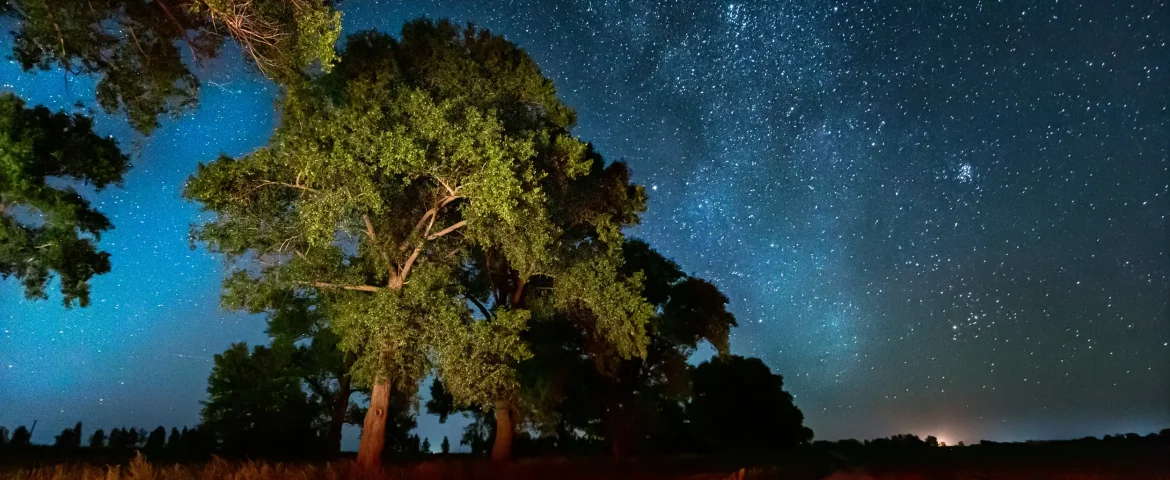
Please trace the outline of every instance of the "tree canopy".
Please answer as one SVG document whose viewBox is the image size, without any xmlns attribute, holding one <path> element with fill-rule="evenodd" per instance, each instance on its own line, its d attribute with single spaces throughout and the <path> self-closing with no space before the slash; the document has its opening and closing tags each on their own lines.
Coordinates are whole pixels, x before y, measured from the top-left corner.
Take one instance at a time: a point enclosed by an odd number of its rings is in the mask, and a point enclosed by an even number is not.
<svg viewBox="0 0 1170 480">
<path fill-rule="evenodd" d="M 148 134 L 157 126 L 160 115 L 176 115 L 197 104 L 200 83 L 192 70 L 194 64 L 218 55 L 226 37 L 234 39 L 262 73 L 280 82 L 293 81 L 315 65 L 327 69 L 335 59 L 333 45 L 340 34 L 340 13 L 333 10 L 331 0 L 90 0 L 10 0 L 0 11 L 19 20 L 13 35 L 13 58 L 26 70 L 60 68 L 69 73 L 97 76 L 96 100 L 108 112 L 124 112 L 135 129 Z"/>
<path fill-rule="evenodd" d="M 250 352 L 245 344 L 237 343 L 223 353 L 215 355 L 213 367 L 208 386 L 209 400 L 205 401 L 201 414 L 204 427 L 218 439 L 224 452 L 240 454 L 276 454 L 305 453 L 319 450 L 325 423 L 320 410 L 302 388 L 302 381 L 293 359 L 294 349 L 290 344 L 277 344 L 272 347 L 256 346 Z M 160 444 L 165 440 L 165 430 L 151 434 L 151 439 Z"/>
<path fill-rule="evenodd" d="M 803 425 L 803 415 L 793 402 L 793 396 L 784 390 L 782 376 L 775 374 L 759 359 L 733 355 L 714 358 L 695 367 L 692 373 L 694 393 L 686 409 L 694 427 L 695 437 L 706 450 L 718 452 L 736 451 L 743 452 L 760 452 L 805 444 L 813 438 L 813 431 Z"/>
<path fill-rule="evenodd" d="M 577 208 L 574 217 L 594 234 L 574 236 L 572 244 L 562 243 L 549 195 L 575 179 L 610 170 L 568 131 L 574 117 L 530 58 L 516 46 L 484 30 L 419 19 L 404 26 L 401 41 L 372 31 L 350 37 L 341 60 L 327 76 L 289 89 L 281 105 L 282 120 L 268 147 L 239 158 L 224 157 L 200 167 L 187 186 L 186 195 L 217 214 L 214 220 L 197 228 L 194 235 L 214 250 L 246 263 L 226 281 L 227 296 L 245 298 L 276 290 L 310 290 L 323 300 L 344 350 L 357 356 L 351 371 L 358 382 L 373 386 L 371 412 L 384 416 L 390 385 L 406 388 L 419 381 L 435 360 L 459 402 L 490 403 L 515 387 L 511 366 L 528 355 L 518 336 L 532 314 L 514 309 L 489 312 L 490 321 L 474 321 L 468 302 L 468 284 L 451 281 L 475 266 L 476 252 L 495 252 L 518 283 L 541 274 L 557 278 L 549 303 L 590 312 L 596 332 L 625 357 L 644 354 L 644 324 L 651 311 L 640 295 L 640 276 L 619 277 L 621 227 L 635 219 L 643 200 L 642 188 L 623 183 L 613 193 L 619 204 L 605 208 Z M 582 197 L 562 201 L 592 205 Z"/>
<path fill-rule="evenodd" d="M 81 184 L 98 191 L 110 185 L 119 183 L 129 166 L 128 157 L 121 152 L 113 139 L 99 136 L 93 130 L 92 121 L 85 116 L 53 113 L 43 106 L 27 108 L 22 100 L 11 94 L 1 94 L 0 99 L 0 278 L 14 277 L 22 282 L 27 298 L 47 298 L 47 285 L 53 274 L 58 278 L 65 306 L 88 306 L 91 277 L 110 271 L 109 254 L 98 250 L 96 244 L 102 233 L 112 228 L 111 222 L 74 189 L 74 185 Z"/>
</svg>

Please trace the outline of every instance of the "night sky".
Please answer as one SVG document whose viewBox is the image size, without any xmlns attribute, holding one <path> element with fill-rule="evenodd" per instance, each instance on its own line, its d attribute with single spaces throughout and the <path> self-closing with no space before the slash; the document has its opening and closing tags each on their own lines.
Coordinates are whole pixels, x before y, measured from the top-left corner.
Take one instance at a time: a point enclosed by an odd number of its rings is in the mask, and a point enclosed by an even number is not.
<svg viewBox="0 0 1170 480">
<path fill-rule="evenodd" d="M 577 133 L 610 159 L 626 159 L 651 195 L 650 210 L 632 234 L 646 239 L 690 273 L 711 280 L 727 294 L 741 327 L 733 332 L 732 352 L 761 358 L 783 377 L 818 439 L 867 438 L 905 432 L 936 435 L 943 441 L 1014 440 L 1155 431 L 1170 424 L 1170 4 L 1153 0 L 769 2 L 657 1 L 346 1 L 342 4 L 346 34 L 370 27 L 397 34 L 404 20 L 423 15 L 473 21 L 525 47 L 580 115 Z M 213 356 L 234 341 L 265 342 L 262 317 L 226 313 L 217 307 L 223 260 L 191 246 L 186 233 L 199 212 L 178 194 L 199 161 L 243 153 L 264 144 L 275 123 L 271 106 L 276 90 L 230 53 L 198 70 L 205 82 L 201 108 L 143 138 L 133 136 L 122 117 L 98 115 L 99 131 L 116 135 L 135 162 L 124 185 L 94 197 L 116 226 L 100 244 L 112 254 L 113 272 L 93 280 L 93 306 L 65 311 L 58 295 L 40 303 L 26 302 L 16 280 L 0 281 L 0 424 L 11 428 L 40 419 L 34 440 L 41 442 L 80 419 L 88 428 L 196 424 Z M 0 88 L 55 108 L 92 104 L 92 81 L 52 72 L 25 75 L 13 61 L 0 61 Z M 458 437 L 458 427 L 423 418 L 422 435 Z"/>
</svg>

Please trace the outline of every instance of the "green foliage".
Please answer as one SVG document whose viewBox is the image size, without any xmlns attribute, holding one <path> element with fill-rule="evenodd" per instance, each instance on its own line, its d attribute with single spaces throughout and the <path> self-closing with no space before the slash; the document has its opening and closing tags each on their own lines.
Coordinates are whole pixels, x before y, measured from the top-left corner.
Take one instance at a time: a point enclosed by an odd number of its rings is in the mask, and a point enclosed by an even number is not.
<svg viewBox="0 0 1170 480">
<path fill-rule="evenodd" d="M 488 406 L 499 400 L 511 399 L 520 388 L 515 369 L 515 364 L 532 357 L 528 347 L 520 338 L 520 334 L 526 329 L 530 314 L 527 310 L 498 310 L 491 320 L 472 321 L 466 331 L 456 325 L 443 330 L 449 332 L 468 332 L 463 335 L 447 335 L 436 340 L 443 359 L 439 366 L 438 375 L 445 380 L 444 385 L 459 406 L 473 405 Z"/>
<path fill-rule="evenodd" d="M 294 349 L 292 345 L 278 344 L 271 347 L 257 346 L 250 352 L 245 344 L 237 343 L 223 353 L 216 355 L 208 387 L 209 399 L 203 403 L 202 416 L 203 425 L 217 437 L 223 450 L 230 453 L 279 454 L 314 451 L 324 423 L 319 410 L 302 389 L 301 378 L 293 361 Z M 161 442 L 166 438 L 163 430 L 156 441 Z"/>
<path fill-rule="evenodd" d="M 119 183 L 129 164 L 127 156 L 122 154 L 114 140 L 100 137 L 93 132 L 91 120 L 83 116 L 52 113 L 44 107 L 26 108 L 24 102 L 12 94 L 2 94 L 0 98 L 0 278 L 14 277 L 21 280 L 28 298 L 47 298 L 46 286 L 52 274 L 56 274 L 60 281 L 64 304 L 68 307 L 76 303 L 83 307 L 89 304 L 89 280 L 95 275 L 109 272 L 109 254 L 98 250 L 96 244 L 102 232 L 112 228 L 111 222 L 70 186 L 62 186 L 58 179 L 75 184 L 86 184 L 97 190 Z"/>
<path fill-rule="evenodd" d="M 555 435 L 560 443 L 572 443 L 582 432 L 586 438 L 605 439 L 617 450 L 650 449 L 672 451 L 685 450 L 687 436 L 686 415 L 681 406 L 691 393 L 687 361 L 703 340 L 712 344 L 720 354 L 727 354 L 730 328 L 736 325 L 734 317 L 726 310 L 727 298 L 708 282 L 686 275 L 676 263 L 664 257 L 641 240 L 628 240 L 621 247 L 622 262 L 616 272 L 605 272 L 605 276 L 632 283 L 636 279 L 641 287 L 638 291 L 652 309 L 646 328 L 647 341 L 644 356 L 624 356 L 617 350 L 618 342 L 608 341 L 599 334 L 605 331 L 591 327 L 592 316 L 570 309 L 562 309 L 556 314 L 571 317 L 562 328 L 546 322 L 533 331 L 530 340 L 535 354 L 533 360 L 522 365 L 524 387 L 522 395 L 529 418 L 537 429 L 547 435 Z"/>
<path fill-rule="evenodd" d="M 556 98 L 555 90 L 529 56 L 509 42 L 486 31 L 421 20 L 405 25 L 401 41 L 369 31 L 349 38 L 341 61 L 330 73 L 306 85 L 290 89 L 282 105 L 282 122 L 268 147 L 238 159 L 224 158 L 200 167 L 187 186 L 186 195 L 217 215 L 214 220 L 195 229 L 195 237 L 213 249 L 255 266 L 235 273 L 226 284 L 228 303 L 246 305 L 273 292 L 310 290 L 327 305 L 343 349 L 358 356 L 352 373 L 365 385 L 379 378 L 394 378 L 400 388 L 418 381 L 435 361 L 462 403 L 482 403 L 516 389 L 514 365 L 528 356 L 520 338 L 530 314 L 502 310 L 474 322 L 464 298 L 470 285 L 453 282 L 468 265 L 476 265 L 475 252 L 490 252 L 507 265 L 507 274 L 525 280 L 537 276 L 567 279 L 559 303 L 592 312 L 608 338 L 618 341 L 624 354 L 639 355 L 649 306 L 639 302 L 637 278 L 617 282 L 620 253 L 595 261 L 589 251 L 613 252 L 602 243 L 620 240 L 620 221 L 637 218 L 622 208 L 640 211 L 641 190 L 623 184 L 622 207 L 597 208 L 594 214 L 575 213 L 573 227 L 590 231 L 567 237 L 548 212 L 569 204 L 594 206 L 564 193 L 585 197 L 583 177 L 609 171 L 584 143 L 568 134 L 575 115 Z M 544 187 L 555 188 L 564 199 L 549 199 Z"/>
<path fill-rule="evenodd" d="M 292 79 L 316 66 L 327 71 L 336 60 L 335 43 L 341 35 L 341 13 L 332 9 L 332 0 L 194 0 L 190 7 L 190 12 L 207 15 L 217 26 L 222 26 L 253 59 L 262 73 L 278 81 Z"/>
<path fill-rule="evenodd" d="M 333 44 L 340 35 L 340 15 L 328 0 L 157 0 L 149 1 L 123 0 L 11 0 L 0 14 L 12 15 L 20 22 L 13 34 L 13 56 L 25 70 L 59 68 L 74 74 L 86 74 L 98 76 L 96 96 L 100 105 L 108 112 L 124 111 L 133 127 L 147 135 L 158 126 L 158 116 L 178 114 L 197 104 L 199 85 L 190 63 L 217 56 L 224 40 L 223 31 L 241 45 L 262 72 L 281 83 L 291 82 L 315 65 L 328 69 L 335 59 Z M 184 59 L 184 48 L 190 54 L 190 62 Z"/>
</svg>

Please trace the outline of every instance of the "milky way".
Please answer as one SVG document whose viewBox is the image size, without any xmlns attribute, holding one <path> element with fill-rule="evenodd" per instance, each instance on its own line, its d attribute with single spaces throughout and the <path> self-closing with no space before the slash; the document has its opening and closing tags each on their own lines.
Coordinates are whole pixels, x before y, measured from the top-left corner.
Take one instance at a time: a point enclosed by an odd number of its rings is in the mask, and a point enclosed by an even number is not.
<svg viewBox="0 0 1170 480">
<path fill-rule="evenodd" d="M 346 32 L 370 28 L 396 33 L 404 20 L 422 15 L 474 21 L 524 46 L 536 59 L 580 116 L 578 132 L 610 159 L 626 159 L 652 196 L 643 224 L 632 232 L 726 292 L 741 326 L 733 334 L 733 352 L 763 358 L 785 381 L 819 438 L 868 437 L 903 432 L 937 435 L 944 440 L 1052 438 L 1170 427 L 1170 265 L 1167 217 L 1170 208 L 1170 9 L 1161 1 L 900 2 L 514 1 L 372 2 L 344 1 Z M 124 188 L 97 197 L 118 226 L 102 243 L 114 256 L 114 272 L 94 282 L 95 306 L 67 312 L 52 302 L 22 303 L 15 281 L 0 283 L 0 406 L 0 424 L 28 423 L 35 416 L 55 431 L 79 419 L 106 424 L 193 424 L 210 366 L 206 358 L 236 340 L 262 341 L 262 320 L 217 311 L 218 258 L 187 248 L 186 229 L 197 213 L 176 193 L 196 162 L 260 146 L 272 127 L 270 86 L 242 73 L 229 58 L 201 72 L 217 82 L 205 88 L 202 109 L 136 144 L 135 166 Z M 89 91 L 83 78 L 66 85 L 59 74 L 25 75 L 12 63 L 2 65 L 3 85 L 37 101 L 63 108 Z M 133 144 L 121 120 L 100 116 L 105 130 Z"/>
</svg>

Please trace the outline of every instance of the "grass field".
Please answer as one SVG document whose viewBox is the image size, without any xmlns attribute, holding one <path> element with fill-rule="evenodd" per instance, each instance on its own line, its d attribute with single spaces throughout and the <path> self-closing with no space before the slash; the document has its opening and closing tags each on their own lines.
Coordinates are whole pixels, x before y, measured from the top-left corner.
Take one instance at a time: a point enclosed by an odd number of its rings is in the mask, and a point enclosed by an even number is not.
<svg viewBox="0 0 1170 480">
<path fill-rule="evenodd" d="M 1050 479 L 1075 480 L 1170 479 L 1170 445 L 1112 447 L 1107 445 L 1019 446 L 939 448 L 922 451 L 875 450 L 841 451 L 811 449 L 785 456 L 764 459 L 692 457 L 688 456 L 614 461 L 607 458 L 531 458 L 500 464 L 469 456 L 434 456 L 425 460 L 387 465 L 386 471 L 375 474 L 357 471 L 350 459 L 311 463 L 225 460 L 217 457 L 201 462 L 152 462 L 140 454 L 113 455 L 82 451 L 63 458 L 50 449 L 28 449 L 24 455 L 0 455 L 0 480 L 344 480 L 437 480 L 532 479 L 569 480 L 602 478 L 620 480 L 664 479 L 679 480 L 915 480 Z"/>
</svg>

